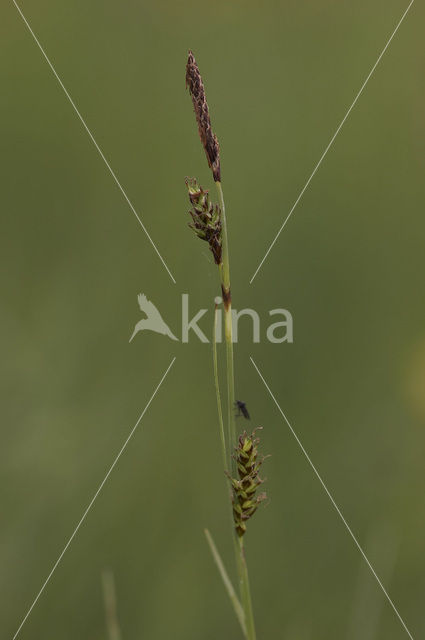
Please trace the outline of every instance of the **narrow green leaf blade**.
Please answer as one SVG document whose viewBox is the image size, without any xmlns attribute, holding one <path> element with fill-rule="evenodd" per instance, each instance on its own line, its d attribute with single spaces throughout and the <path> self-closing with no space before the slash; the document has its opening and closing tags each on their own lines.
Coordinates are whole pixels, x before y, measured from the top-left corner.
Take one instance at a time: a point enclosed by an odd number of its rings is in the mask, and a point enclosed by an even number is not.
<svg viewBox="0 0 425 640">
<path fill-rule="evenodd" d="M 229 597 L 232 603 L 235 613 L 246 639 L 247 635 L 245 620 L 245 617 L 243 609 L 228 575 L 225 568 L 222 560 L 211 535 L 208 529 L 205 529 L 204 532 L 214 560 L 216 564 Z"/>
</svg>

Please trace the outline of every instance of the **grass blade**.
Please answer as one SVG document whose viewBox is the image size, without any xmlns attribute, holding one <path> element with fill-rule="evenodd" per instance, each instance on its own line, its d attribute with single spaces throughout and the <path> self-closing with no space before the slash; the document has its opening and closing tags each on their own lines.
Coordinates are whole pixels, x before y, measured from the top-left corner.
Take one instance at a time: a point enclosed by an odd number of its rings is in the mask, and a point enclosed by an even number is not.
<svg viewBox="0 0 425 640">
<path fill-rule="evenodd" d="M 216 564 L 229 597 L 245 637 L 247 637 L 244 611 L 227 573 L 220 555 L 216 547 L 212 537 L 208 529 L 205 529 L 205 535 L 214 560 Z"/>
</svg>

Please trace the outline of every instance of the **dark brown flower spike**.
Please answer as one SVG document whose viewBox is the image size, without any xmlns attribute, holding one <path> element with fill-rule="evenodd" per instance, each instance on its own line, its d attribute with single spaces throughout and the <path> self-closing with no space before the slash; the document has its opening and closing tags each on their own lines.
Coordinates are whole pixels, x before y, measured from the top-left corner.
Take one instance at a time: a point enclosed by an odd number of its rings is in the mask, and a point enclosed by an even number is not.
<svg viewBox="0 0 425 640">
<path fill-rule="evenodd" d="M 191 95 L 199 131 L 200 138 L 206 153 L 208 164 L 213 173 L 214 181 L 219 182 L 221 179 L 220 162 L 219 145 L 217 137 L 212 130 L 210 116 L 203 83 L 199 69 L 192 52 L 190 49 L 186 69 L 186 85 L 189 89 Z"/>
</svg>

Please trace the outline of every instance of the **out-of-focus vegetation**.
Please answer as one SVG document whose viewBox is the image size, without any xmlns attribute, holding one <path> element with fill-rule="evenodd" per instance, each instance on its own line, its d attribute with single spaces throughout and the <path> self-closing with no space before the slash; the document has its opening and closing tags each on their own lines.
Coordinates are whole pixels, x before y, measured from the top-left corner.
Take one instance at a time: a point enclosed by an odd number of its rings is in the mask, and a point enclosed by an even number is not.
<svg viewBox="0 0 425 640">
<path fill-rule="evenodd" d="M 203 537 L 203 527 L 209 527 L 229 567 L 232 560 L 212 375 L 211 348 L 192 336 L 188 345 L 146 331 L 127 343 L 140 314 L 136 295 L 142 291 L 155 303 L 175 334 L 180 335 L 182 292 L 190 292 L 190 309 L 211 308 L 217 291 L 216 271 L 209 250 L 190 235 L 185 175 L 195 175 L 206 189 L 212 186 L 184 83 L 187 48 L 193 48 L 204 75 L 214 128 L 221 142 L 223 186 L 227 203 L 235 306 L 258 309 L 262 320 L 262 343 L 252 345 L 248 318 L 242 319 L 236 354 L 237 397 L 247 402 L 254 423 L 263 425 L 264 450 L 273 454 L 267 465 L 269 504 L 253 520 L 246 538 L 259 638 L 294 640 L 387 640 L 407 637 L 249 361 L 252 354 L 416 639 L 424 635 L 425 558 L 424 554 L 425 300 L 422 281 L 425 269 L 424 164 L 423 5 L 415 3 L 252 286 L 249 280 L 407 5 L 399 0 L 342 3 L 329 0 L 298 2 L 137 2 L 24 0 L 21 7 L 177 280 L 173 285 L 11 2 L 4 4 L 0 23 L 2 226 L 0 237 L 1 334 L 0 636 L 11 638 L 173 356 L 177 361 L 22 631 L 21 639 L 106 639 L 101 577 L 106 566 L 114 572 L 122 640 L 207 639 L 238 637 L 238 627 Z M 264 340 L 269 308 L 287 307 L 294 316 L 294 344 L 274 345 Z M 212 310 L 200 324 L 211 335 Z"/>
</svg>

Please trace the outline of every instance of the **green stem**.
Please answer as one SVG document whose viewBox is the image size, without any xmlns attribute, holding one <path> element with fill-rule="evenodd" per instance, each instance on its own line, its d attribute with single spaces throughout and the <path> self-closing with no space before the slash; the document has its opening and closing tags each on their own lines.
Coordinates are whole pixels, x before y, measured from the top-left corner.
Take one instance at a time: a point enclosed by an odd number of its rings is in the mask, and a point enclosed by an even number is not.
<svg viewBox="0 0 425 640">
<path fill-rule="evenodd" d="M 222 263 L 220 267 L 221 284 L 223 296 L 226 353 L 227 375 L 228 423 L 228 440 L 230 456 L 236 445 L 235 404 L 234 366 L 233 347 L 233 335 L 231 301 L 230 272 L 229 252 L 227 226 L 224 199 L 221 184 L 218 180 L 216 184 L 222 216 Z M 238 537 L 234 526 L 232 526 L 233 532 L 236 562 L 238 571 L 241 598 L 245 619 L 247 640 L 255 640 L 256 636 L 248 573 L 242 538 Z M 237 477 L 236 460 L 231 456 L 230 463 L 233 477 Z"/>
<path fill-rule="evenodd" d="M 209 531 L 205 529 L 206 538 L 215 562 L 223 581 L 225 587 L 234 608 L 235 613 L 237 617 L 244 635 L 246 639 L 247 635 L 245 621 L 245 614 L 226 571 L 224 564 L 216 547 Z"/>
<path fill-rule="evenodd" d="M 218 372 L 217 345 L 216 336 L 217 330 L 218 305 L 216 302 L 215 307 L 213 330 L 213 354 L 214 376 L 219 423 L 220 440 L 221 440 L 224 469 L 226 472 L 228 469 L 228 460 L 227 456 L 222 407 Z M 235 529 L 232 510 L 230 512 L 230 522 L 239 581 L 239 589 L 242 595 L 243 591 L 242 586 L 243 566 L 241 560 L 241 556 L 238 537 L 235 533 Z M 235 608 L 236 615 L 241 623 L 241 627 L 245 638 L 249 640 L 247 633 L 245 622 L 245 607 L 239 604 L 242 615 L 241 619 L 237 609 Z M 223 578 L 226 588 L 234 605 L 234 600 L 233 596 L 229 591 L 227 581 Z M 212 550 L 211 543 L 206 531 L 207 539 Z M 218 564 L 220 573 L 224 576 L 220 567 Z"/>
<path fill-rule="evenodd" d="M 228 464 L 224 429 L 224 425 L 222 409 L 221 398 L 218 374 L 217 347 L 216 337 L 217 327 L 218 305 L 216 302 L 215 306 L 213 330 L 213 358 L 214 378 L 218 413 L 219 419 L 219 428 L 222 451 L 224 469 L 226 469 Z"/>
<path fill-rule="evenodd" d="M 239 559 L 241 574 L 241 597 L 245 615 L 245 619 L 246 631 L 248 640 L 256 640 L 256 635 L 255 626 L 250 588 L 248 570 L 245 554 L 243 538 L 239 538 Z"/>
<path fill-rule="evenodd" d="M 220 266 L 220 273 L 224 307 L 224 316 L 226 351 L 227 375 L 228 424 L 228 432 L 229 450 L 232 451 L 236 445 L 236 432 L 234 411 L 235 401 L 234 378 L 233 335 L 231 304 L 230 273 L 230 269 L 227 226 L 224 200 L 222 188 L 220 182 L 216 182 L 222 216 L 222 263 Z M 234 459 L 232 457 L 230 461 L 233 472 L 236 471 Z"/>
</svg>

